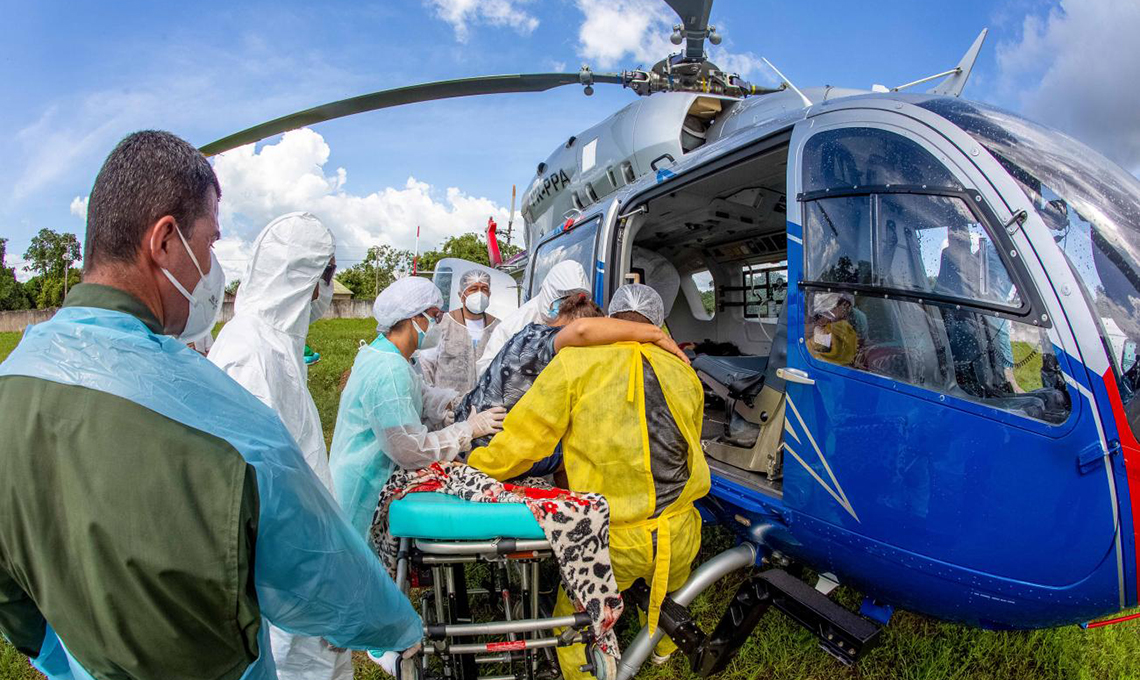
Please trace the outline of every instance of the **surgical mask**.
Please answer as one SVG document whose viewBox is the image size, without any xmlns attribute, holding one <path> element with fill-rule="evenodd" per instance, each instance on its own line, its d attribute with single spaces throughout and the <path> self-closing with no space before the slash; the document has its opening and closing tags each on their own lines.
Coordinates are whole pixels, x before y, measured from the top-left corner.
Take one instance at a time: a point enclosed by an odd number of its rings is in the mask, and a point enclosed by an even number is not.
<svg viewBox="0 0 1140 680">
<path fill-rule="evenodd" d="M 222 303 L 225 285 L 225 278 L 221 267 L 211 249 L 211 266 L 209 275 L 204 273 L 177 224 L 176 231 L 200 277 L 191 294 L 168 270 L 162 267 L 162 272 L 171 283 L 189 302 L 189 311 L 185 327 L 177 337 L 184 340 L 191 340 L 211 329 Z"/>
<path fill-rule="evenodd" d="M 483 314 L 489 306 L 489 297 L 485 292 L 478 291 L 467 296 L 463 306 L 472 314 Z"/>
<path fill-rule="evenodd" d="M 419 331 L 417 323 L 417 347 L 420 349 L 428 349 L 438 343 L 438 334 L 432 334 L 429 339 L 428 335 L 436 325 L 435 319 L 426 314 L 421 315 L 427 320 L 427 328 Z"/>
<path fill-rule="evenodd" d="M 559 298 L 552 303 L 549 309 L 548 318 L 554 319 L 558 317 L 560 312 L 561 305 L 564 298 Z"/>
<path fill-rule="evenodd" d="M 310 309 L 310 324 L 322 318 L 331 306 L 333 290 L 331 284 L 326 283 L 323 279 L 318 282 L 319 291 L 317 299 L 312 301 Z"/>
</svg>

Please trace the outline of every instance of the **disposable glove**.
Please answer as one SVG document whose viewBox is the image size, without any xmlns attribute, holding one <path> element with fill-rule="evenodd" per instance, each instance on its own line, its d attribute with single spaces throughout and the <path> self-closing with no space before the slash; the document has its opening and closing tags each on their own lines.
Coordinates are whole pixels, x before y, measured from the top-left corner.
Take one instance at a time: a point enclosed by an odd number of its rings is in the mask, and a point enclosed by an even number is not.
<svg viewBox="0 0 1140 680">
<path fill-rule="evenodd" d="M 506 408 L 496 406 L 478 413 L 476 413 L 473 406 L 470 415 L 467 421 L 470 425 L 472 429 L 472 438 L 476 439 L 484 436 L 493 435 L 503 430 L 503 422 L 507 414 Z"/>
</svg>

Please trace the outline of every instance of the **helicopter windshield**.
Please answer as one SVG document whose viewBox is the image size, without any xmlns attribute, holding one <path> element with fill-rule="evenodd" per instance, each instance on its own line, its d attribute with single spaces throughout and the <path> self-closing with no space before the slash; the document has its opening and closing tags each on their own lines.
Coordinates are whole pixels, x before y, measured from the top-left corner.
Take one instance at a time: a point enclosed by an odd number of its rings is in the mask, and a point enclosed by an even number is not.
<svg viewBox="0 0 1140 680">
<path fill-rule="evenodd" d="M 1140 180 L 1075 139 L 1005 111 L 957 99 L 939 98 L 918 104 L 950 120 L 983 144 L 1018 182 L 1057 241 L 1083 285 L 1084 292 L 1101 324 L 1101 333 L 1110 350 L 1134 432 L 1140 429 L 1140 366 L 1136 359 L 1136 347 L 1140 337 Z"/>
</svg>

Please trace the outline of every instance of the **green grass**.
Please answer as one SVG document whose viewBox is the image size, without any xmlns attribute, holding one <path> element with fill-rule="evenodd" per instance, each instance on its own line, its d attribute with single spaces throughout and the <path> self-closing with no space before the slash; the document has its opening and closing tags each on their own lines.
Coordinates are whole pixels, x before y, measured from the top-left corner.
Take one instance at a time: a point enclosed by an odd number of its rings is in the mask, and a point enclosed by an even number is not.
<svg viewBox="0 0 1140 680">
<path fill-rule="evenodd" d="M 722 678 L 734 680 L 998 680 L 1010 679 L 1071 680 L 1140 680 L 1140 620 L 1085 632 L 1075 626 L 1051 630 L 998 633 L 976 630 L 900 611 L 882 634 L 881 643 L 852 668 L 844 668 L 817 647 L 811 635 L 774 611 L 769 611 Z M 309 384 L 324 425 L 326 440 L 330 441 L 338 403 L 339 379 L 354 361 L 358 342 L 374 338 L 373 320 L 323 320 L 313 326 L 308 343 L 323 359 L 309 369 Z M 733 575 L 694 602 L 693 611 L 704 631 L 711 632 L 741 578 Z M 31 680 L 39 677 L 20 654 L 0 640 L 0 680 Z M 661 667 L 645 666 L 638 679 L 655 680 L 690 678 L 683 659 L 678 658 Z M 729 545 L 724 531 L 706 528 L 704 558 Z M 357 653 L 355 680 L 383 680 L 384 674 Z M 18 343 L 19 333 L 0 333 L 0 360 Z M 857 607 L 859 594 L 841 587 L 837 596 L 846 606 Z M 1015 359 L 1025 358 L 1027 351 L 1015 346 Z M 622 638 L 627 644 L 634 631 L 630 629 Z"/>
<path fill-rule="evenodd" d="M 1043 361 L 1040 351 L 1034 345 L 1020 341 L 1013 341 L 1011 345 L 1014 363 L 1015 380 L 1020 387 L 1028 392 L 1042 387 L 1042 380 L 1041 373 Z"/>
<path fill-rule="evenodd" d="M 309 388 L 317 406 L 327 443 L 331 444 L 339 401 L 339 390 L 341 377 L 352 365 L 356 357 L 360 341 L 369 342 L 375 338 L 375 319 L 335 319 L 318 321 L 311 326 L 308 345 L 322 356 L 320 361 L 309 368 Z"/>
</svg>

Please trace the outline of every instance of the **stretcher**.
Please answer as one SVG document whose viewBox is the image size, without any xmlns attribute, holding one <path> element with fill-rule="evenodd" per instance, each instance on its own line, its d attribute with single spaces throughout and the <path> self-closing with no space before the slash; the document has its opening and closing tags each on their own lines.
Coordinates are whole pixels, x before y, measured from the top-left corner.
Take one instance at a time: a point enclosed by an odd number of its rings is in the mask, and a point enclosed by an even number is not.
<svg viewBox="0 0 1140 680">
<path fill-rule="evenodd" d="M 395 582 L 419 607 L 424 624 L 423 651 L 400 665 L 399 678 L 473 680 L 539 680 L 560 677 L 554 649 L 579 642 L 587 645 L 582 666 L 602 677 L 595 669 L 605 667 L 594 644 L 589 615 L 583 613 L 557 618 L 552 616 L 557 577 L 548 585 L 543 585 L 543 561 L 553 559 L 551 547 L 529 509 L 521 503 L 477 503 L 438 493 L 414 493 L 392 503 L 389 512 L 390 534 L 399 540 Z M 487 575 L 480 583 L 468 583 L 468 564 L 485 564 Z"/>
<path fill-rule="evenodd" d="M 411 680 L 551 680 L 561 677 L 554 649 L 577 643 L 586 644 L 581 667 L 601 680 L 632 680 L 663 636 L 668 634 L 687 656 L 696 660 L 694 668 L 722 667 L 743 641 L 720 629 L 740 618 L 753 604 L 744 603 L 729 611 L 712 637 L 698 633 L 686 609 L 698 595 L 728 574 L 757 564 L 758 550 L 748 541 L 717 555 L 695 569 L 685 584 L 666 598 L 658 628 L 652 635 L 644 627 L 623 651 L 613 678 L 607 676 L 607 666 L 594 640 L 590 618 L 585 612 L 558 618 L 552 614 L 558 579 L 556 574 L 544 586 L 543 572 L 555 574 L 551 547 L 529 509 L 521 503 L 475 503 L 440 493 L 412 493 L 390 504 L 389 531 L 398 541 L 396 584 L 418 606 L 425 626 L 422 652 L 401 662 L 396 677 Z M 467 565 L 486 564 L 488 574 L 480 584 L 468 583 Z M 626 606 L 641 603 L 649 594 L 646 586 L 639 598 L 636 592 Z"/>
</svg>

